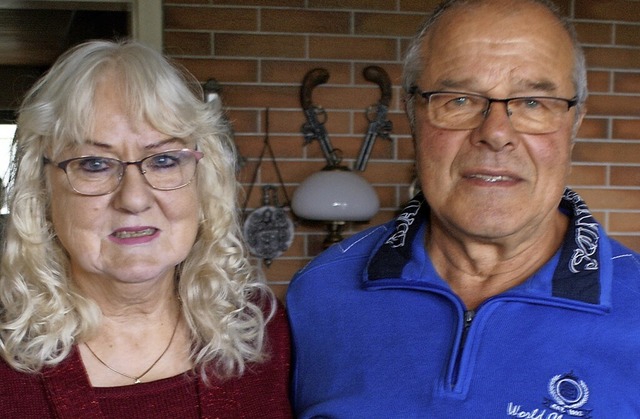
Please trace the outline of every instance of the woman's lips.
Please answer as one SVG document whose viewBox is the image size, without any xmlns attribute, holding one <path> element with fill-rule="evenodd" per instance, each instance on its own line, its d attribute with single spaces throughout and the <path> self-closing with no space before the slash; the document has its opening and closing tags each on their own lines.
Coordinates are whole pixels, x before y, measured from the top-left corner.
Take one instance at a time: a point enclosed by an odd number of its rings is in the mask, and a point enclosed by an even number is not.
<svg viewBox="0 0 640 419">
<path fill-rule="evenodd" d="M 119 239 L 125 239 L 145 237 L 154 235 L 158 230 L 155 228 L 148 227 L 150 228 L 134 229 L 123 229 L 117 230 L 112 233 L 112 237 L 113 236 Z"/>
</svg>

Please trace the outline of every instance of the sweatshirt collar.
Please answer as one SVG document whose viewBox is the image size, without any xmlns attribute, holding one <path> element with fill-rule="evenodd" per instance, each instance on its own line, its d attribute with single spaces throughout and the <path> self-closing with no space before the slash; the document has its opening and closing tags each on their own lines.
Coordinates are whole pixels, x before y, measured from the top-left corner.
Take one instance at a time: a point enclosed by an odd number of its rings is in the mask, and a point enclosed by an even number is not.
<svg viewBox="0 0 640 419">
<path fill-rule="evenodd" d="M 601 286 L 600 275 L 601 271 L 600 240 L 601 230 L 582 198 L 575 192 L 566 187 L 558 209 L 569 217 L 570 223 L 561 248 L 554 259 L 557 263 L 553 272 L 551 287 L 551 296 L 578 301 L 590 304 L 601 304 Z M 414 253 L 421 248 L 414 245 L 416 239 L 423 243 L 422 236 L 425 230 L 424 225 L 428 222 L 430 210 L 422 192 L 408 202 L 396 219 L 390 235 L 386 236 L 370 259 L 366 273 L 368 282 L 394 278 L 403 281 L 416 281 L 408 276 L 407 271 L 416 272 L 410 265 L 423 257 Z"/>
</svg>

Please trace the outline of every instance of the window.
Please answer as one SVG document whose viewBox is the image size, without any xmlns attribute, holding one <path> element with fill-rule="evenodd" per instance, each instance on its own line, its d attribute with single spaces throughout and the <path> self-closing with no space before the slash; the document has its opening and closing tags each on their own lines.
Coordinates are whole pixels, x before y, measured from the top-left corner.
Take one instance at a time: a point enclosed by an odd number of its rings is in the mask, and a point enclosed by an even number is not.
<svg viewBox="0 0 640 419">
<path fill-rule="evenodd" d="M 159 50 L 162 50 L 162 0 L 22 0 L 15 2 L 0 3 L 0 49 L 0 91 L 14 93 L 16 97 L 9 95 L 0 96 L 0 177 L 5 188 L 11 155 L 10 150 L 16 128 L 13 123 L 15 108 L 30 85 L 34 81 L 43 73 L 59 54 L 74 44 L 84 40 L 120 34 L 123 30 L 128 32 L 128 36 L 138 39 Z M 0 214 L 7 214 L 7 209 L 2 207 Z"/>
</svg>

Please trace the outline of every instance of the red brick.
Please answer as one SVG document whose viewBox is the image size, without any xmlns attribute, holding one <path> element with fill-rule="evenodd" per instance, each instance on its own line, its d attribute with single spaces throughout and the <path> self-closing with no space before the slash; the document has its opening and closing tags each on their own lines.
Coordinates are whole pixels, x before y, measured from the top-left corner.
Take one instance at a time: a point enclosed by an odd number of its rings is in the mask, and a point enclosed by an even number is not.
<svg viewBox="0 0 640 419">
<path fill-rule="evenodd" d="M 400 0 L 400 11 L 410 11 L 417 12 L 430 13 L 442 0 Z"/>
<path fill-rule="evenodd" d="M 275 6 L 284 7 L 303 7 L 306 0 L 206 0 L 210 3 L 216 5 L 246 6 L 254 6 L 271 7 Z M 172 2 L 175 0 L 171 0 Z"/>
<path fill-rule="evenodd" d="M 587 47 L 585 50 L 585 55 L 588 66 L 594 67 L 613 68 L 621 69 L 622 68 L 628 69 L 637 68 L 640 64 L 640 49 L 626 48 L 611 48 Z"/>
<path fill-rule="evenodd" d="M 605 209 L 618 210 L 627 209 L 627 210 L 640 208 L 640 190 L 618 189 L 596 189 L 576 188 L 576 190 L 582 197 L 592 210 L 600 210 Z"/>
<path fill-rule="evenodd" d="M 171 0 L 167 2 L 164 3 L 169 4 L 167 3 L 176 4 L 194 5 L 203 4 L 209 4 L 209 0 Z"/>
<path fill-rule="evenodd" d="M 580 0 L 575 2 L 575 17 L 579 19 L 617 20 L 622 21 L 640 21 L 640 8 L 634 0 Z"/>
<path fill-rule="evenodd" d="M 400 14 L 378 13 L 359 12 L 355 14 L 355 34 L 409 37 L 413 36 L 424 19 L 423 16 L 414 14 Z"/>
<path fill-rule="evenodd" d="M 389 185 L 390 184 L 407 184 L 411 182 L 412 179 L 413 163 L 391 162 L 374 162 L 376 161 L 368 163 L 367 170 L 362 174 L 370 183 L 375 184 Z"/>
<path fill-rule="evenodd" d="M 339 59 L 362 60 L 392 60 L 397 57 L 396 44 L 394 39 L 349 37 L 329 37 L 311 36 L 309 40 L 309 56 L 313 59 Z"/>
<path fill-rule="evenodd" d="M 209 7 L 194 7 L 164 6 L 164 15 L 165 29 L 182 29 L 215 30 L 253 31 L 257 30 L 257 11 L 249 9 L 215 8 Z"/>
<path fill-rule="evenodd" d="M 365 10 L 395 10 L 396 6 L 396 0 L 308 0 L 309 6 L 311 8 L 342 9 Z"/>
<path fill-rule="evenodd" d="M 262 81 L 266 83 L 291 83 L 301 85 L 305 75 L 309 71 L 316 68 L 325 68 L 329 73 L 329 79 L 326 83 L 335 84 L 347 84 L 351 83 L 351 65 L 347 63 L 335 62 L 313 61 L 302 61 L 276 60 L 264 59 L 261 67 Z"/>
<path fill-rule="evenodd" d="M 609 230 L 617 232 L 635 232 L 640 231 L 640 213 L 636 212 L 613 212 L 609 214 Z"/>
<path fill-rule="evenodd" d="M 280 86 L 264 85 L 258 86 L 236 85 L 229 85 L 225 90 L 225 101 L 227 106 L 236 107 L 252 107 L 265 108 L 268 106 L 273 109 L 278 107 L 295 108 L 299 108 L 299 100 L 298 96 L 299 88 L 296 86 Z"/>
<path fill-rule="evenodd" d="M 613 26 L 610 24 L 586 22 L 579 22 L 575 24 L 578 35 L 578 39 L 581 43 L 588 44 L 612 44 L 613 40 Z"/>
<path fill-rule="evenodd" d="M 636 186 L 640 185 L 640 166 L 615 166 L 611 168 L 611 186 Z"/>
<path fill-rule="evenodd" d="M 610 163 L 631 163 L 640 162 L 640 144 L 619 142 L 577 142 L 574 148 L 573 155 L 573 160 L 577 162 Z"/>
<path fill-rule="evenodd" d="M 610 72 L 600 71 L 588 71 L 587 75 L 588 87 L 590 92 L 610 92 L 610 81 L 611 79 Z"/>
<path fill-rule="evenodd" d="M 326 34 L 348 34 L 350 31 L 350 17 L 349 13 L 343 12 L 330 12 L 289 9 L 265 9 L 261 11 L 261 30 L 265 32 L 321 33 Z"/>
<path fill-rule="evenodd" d="M 595 166 L 574 164 L 571 169 L 571 173 L 569 177 L 568 184 L 572 185 L 589 186 L 598 186 L 596 185 L 604 186 L 606 182 L 606 166 L 600 165 Z"/>
<path fill-rule="evenodd" d="M 174 55 L 199 55 L 206 56 L 212 54 L 211 34 L 196 32 L 187 32 L 165 31 L 164 34 L 164 49 L 167 54 Z"/>
<path fill-rule="evenodd" d="M 634 96 L 598 95 L 590 95 L 587 105 L 587 110 L 590 115 L 628 116 L 638 117 L 639 108 L 639 98 Z"/>
<path fill-rule="evenodd" d="M 609 124 L 607 119 L 595 118 L 591 118 L 588 113 L 584 119 L 576 137 L 585 139 L 588 138 L 606 138 L 608 134 L 608 126 Z"/>
<path fill-rule="evenodd" d="M 621 119 L 614 119 L 613 122 L 613 138 L 617 139 L 621 139 L 640 140 L 640 119 L 633 120 Z"/>
<path fill-rule="evenodd" d="M 254 133 L 260 130 L 258 123 L 259 111 L 255 110 L 250 110 L 230 109 L 227 111 L 227 115 L 232 124 L 236 133 L 240 132 L 245 133 L 245 132 Z"/>
<path fill-rule="evenodd" d="M 270 145 L 276 158 L 276 164 L 279 164 L 279 159 L 303 159 L 303 144 L 300 138 L 290 136 L 270 135 L 269 140 Z M 240 149 L 244 151 L 243 155 L 254 160 L 258 159 L 264 148 L 265 135 L 247 136 L 236 136 L 236 141 Z M 273 161 L 269 153 L 269 149 L 266 149 L 262 165 L 273 165 Z"/>
<path fill-rule="evenodd" d="M 241 34 L 219 33 L 215 35 L 214 44 L 214 51 L 216 55 L 229 56 L 274 57 L 278 56 L 291 58 L 298 57 L 303 57 L 305 53 L 305 41 L 303 36 L 252 34 Z"/>
<path fill-rule="evenodd" d="M 615 92 L 620 93 L 640 93 L 640 73 L 623 73 L 619 72 L 614 74 L 614 86 Z M 640 109 L 640 96 L 636 99 L 638 99 L 638 109 Z M 640 115 L 640 112 L 637 113 Z"/>
<path fill-rule="evenodd" d="M 616 45 L 640 46 L 640 26 L 636 25 L 632 25 L 618 24 L 616 27 Z M 635 7 L 640 8 L 640 4 Z"/>
<path fill-rule="evenodd" d="M 177 61 L 190 71 L 197 79 L 204 82 L 212 77 L 219 81 L 223 89 L 222 94 L 224 94 L 226 84 L 233 82 L 255 82 L 257 79 L 257 60 L 243 60 L 227 59 L 210 58 L 206 59 L 177 59 Z"/>
</svg>

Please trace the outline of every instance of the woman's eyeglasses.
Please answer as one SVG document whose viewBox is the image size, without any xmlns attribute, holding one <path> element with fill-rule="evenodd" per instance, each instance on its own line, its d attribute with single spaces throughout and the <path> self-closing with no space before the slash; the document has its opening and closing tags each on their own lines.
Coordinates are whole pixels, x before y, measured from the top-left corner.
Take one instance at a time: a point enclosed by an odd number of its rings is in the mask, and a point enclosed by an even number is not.
<svg viewBox="0 0 640 419">
<path fill-rule="evenodd" d="M 52 164 L 64 171 L 73 190 L 82 195 L 93 196 L 105 195 L 115 191 L 119 186 L 126 170 L 129 165 L 135 165 L 152 188 L 165 191 L 179 189 L 189 184 L 194 177 L 198 161 L 203 157 L 203 153 L 199 151 L 188 149 L 170 150 L 150 155 L 138 161 L 123 161 L 113 158 L 97 156 L 82 156 L 55 163 L 44 157 L 45 164 Z"/>
</svg>

